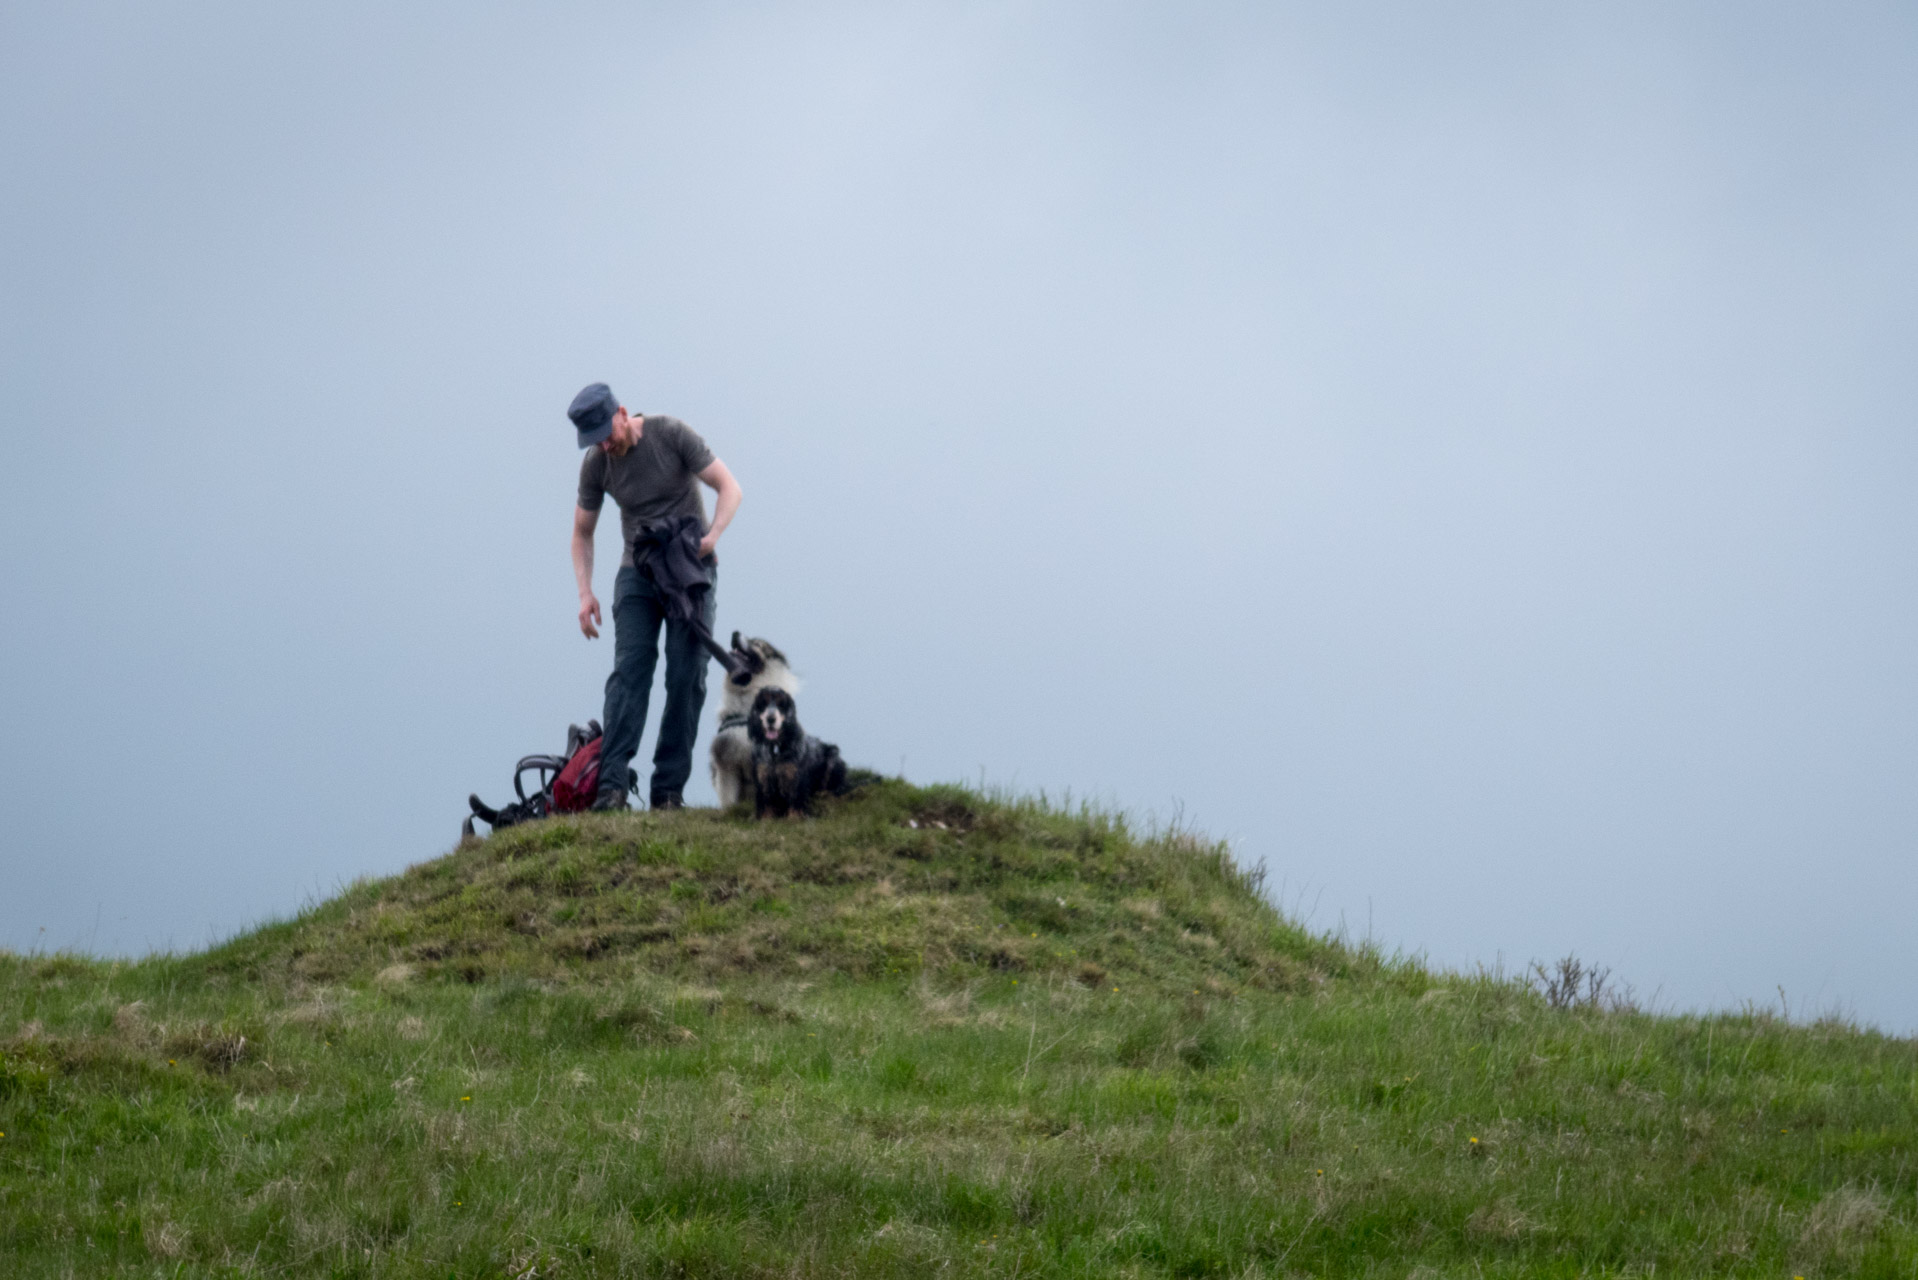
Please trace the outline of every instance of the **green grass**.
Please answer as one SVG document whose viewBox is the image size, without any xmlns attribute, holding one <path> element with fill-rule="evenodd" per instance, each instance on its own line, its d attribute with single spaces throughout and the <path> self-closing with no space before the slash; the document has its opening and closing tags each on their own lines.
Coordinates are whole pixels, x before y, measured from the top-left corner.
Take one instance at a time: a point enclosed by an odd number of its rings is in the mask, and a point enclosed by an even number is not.
<svg viewBox="0 0 1918 1280">
<path fill-rule="evenodd" d="M 641 1276 L 1918 1276 L 1918 1045 L 1839 1024 L 1793 1025 L 1763 1014 L 1663 1018 L 1629 1010 L 1554 1010 L 1520 983 L 1442 972 L 1314 935 L 1280 917 L 1218 847 L 1179 833 L 1143 836 L 1112 817 L 887 782 L 809 822 L 759 824 L 709 811 L 561 819 L 500 834 L 199 954 L 129 963 L 0 954 L 0 1275 Z"/>
</svg>

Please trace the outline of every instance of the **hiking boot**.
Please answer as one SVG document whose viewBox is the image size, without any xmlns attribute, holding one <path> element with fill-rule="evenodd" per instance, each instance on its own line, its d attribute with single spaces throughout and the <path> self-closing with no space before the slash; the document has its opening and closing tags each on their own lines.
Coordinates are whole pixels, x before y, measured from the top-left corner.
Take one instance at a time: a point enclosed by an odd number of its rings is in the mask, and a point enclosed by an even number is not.
<svg viewBox="0 0 1918 1280">
<path fill-rule="evenodd" d="M 623 811 L 629 808 L 626 791 L 603 791 L 599 792 L 589 809 L 594 812 Z"/>
<path fill-rule="evenodd" d="M 683 799 L 680 793 L 674 792 L 654 793 L 650 801 L 650 808 L 654 810 L 678 810 L 684 807 Z"/>
</svg>

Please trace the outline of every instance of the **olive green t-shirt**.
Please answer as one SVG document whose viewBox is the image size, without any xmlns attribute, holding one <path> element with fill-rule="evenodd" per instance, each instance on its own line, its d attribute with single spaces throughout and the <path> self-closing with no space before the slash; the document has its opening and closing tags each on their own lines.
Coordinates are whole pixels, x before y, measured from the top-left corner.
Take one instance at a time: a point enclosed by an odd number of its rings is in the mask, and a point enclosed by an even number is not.
<svg viewBox="0 0 1918 1280">
<path fill-rule="evenodd" d="M 632 544 L 641 527 L 650 522 L 686 515 L 698 516 L 703 526 L 708 525 L 696 475 L 715 461 L 713 452 L 696 432 L 675 417 L 649 414 L 642 419 L 641 437 L 623 457 L 612 458 L 596 445 L 588 449 L 582 463 L 577 506 L 588 511 L 600 511 L 606 494 L 610 493 L 620 507 L 623 544 L 621 566 L 633 565 Z"/>
</svg>

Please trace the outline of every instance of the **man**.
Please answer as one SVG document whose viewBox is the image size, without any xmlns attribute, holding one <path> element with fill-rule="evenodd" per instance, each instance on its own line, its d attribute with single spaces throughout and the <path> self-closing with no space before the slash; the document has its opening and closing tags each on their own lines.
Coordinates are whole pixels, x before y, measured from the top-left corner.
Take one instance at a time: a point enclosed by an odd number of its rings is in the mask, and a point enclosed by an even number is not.
<svg viewBox="0 0 1918 1280">
<path fill-rule="evenodd" d="M 715 546 L 739 507 L 743 493 L 732 475 L 697 433 L 673 417 L 630 414 L 604 383 L 583 388 L 567 411 L 586 455 L 581 469 L 571 549 L 580 602 L 578 622 L 586 638 L 597 638 L 603 615 L 592 589 L 595 530 L 606 493 L 619 503 L 624 550 L 614 592 L 615 665 L 606 685 L 600 779 L 594 810 L 626 808 L 630 763 L 641 737 L 658 656 L 662 621 L 666 632 L 666 699 L 654 759 L 649 805 L 656 809 L 681 808 L 705 692 L 708 655 L 689 620 L 668 619 L 654 584 L 634 567 L 633 542 L 642 525 L 692 514 L 706 529 L 698 548 L 717 585 Z M 716 491 L 715 511 L 709 524 L 695 479 Z M 714 592 L 705 592 L 705 624 L 713 623 Z"/>
</svg>

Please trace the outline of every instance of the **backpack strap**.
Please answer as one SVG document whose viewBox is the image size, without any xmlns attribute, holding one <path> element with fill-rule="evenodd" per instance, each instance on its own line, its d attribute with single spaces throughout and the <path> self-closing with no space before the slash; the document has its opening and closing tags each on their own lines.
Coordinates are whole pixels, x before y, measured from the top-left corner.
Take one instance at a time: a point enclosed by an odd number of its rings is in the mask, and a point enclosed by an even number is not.
<svg viewBox="0 0 1918 1280">
<path fill-rule="evenodd" d="M 529 755 L 520 759 L 514 770 L 514 789 L 522 803 L 529 800 L 523 785 L 523 774 L 528 771 L 536 771 L 539 775 L 539 784 L 532 798 L 537 798 L 549 792 L 553 779 L 566 764 L 566 759 L 549 755 Z"/>
<path fill-rule="evenodd" d="M 584 729 L 577 725 L 569 725 L 564 755 L 568 760 L 587 744 L 603 736 L 601 726 L 597 720 L 590 720 Z"/>
</svg>

